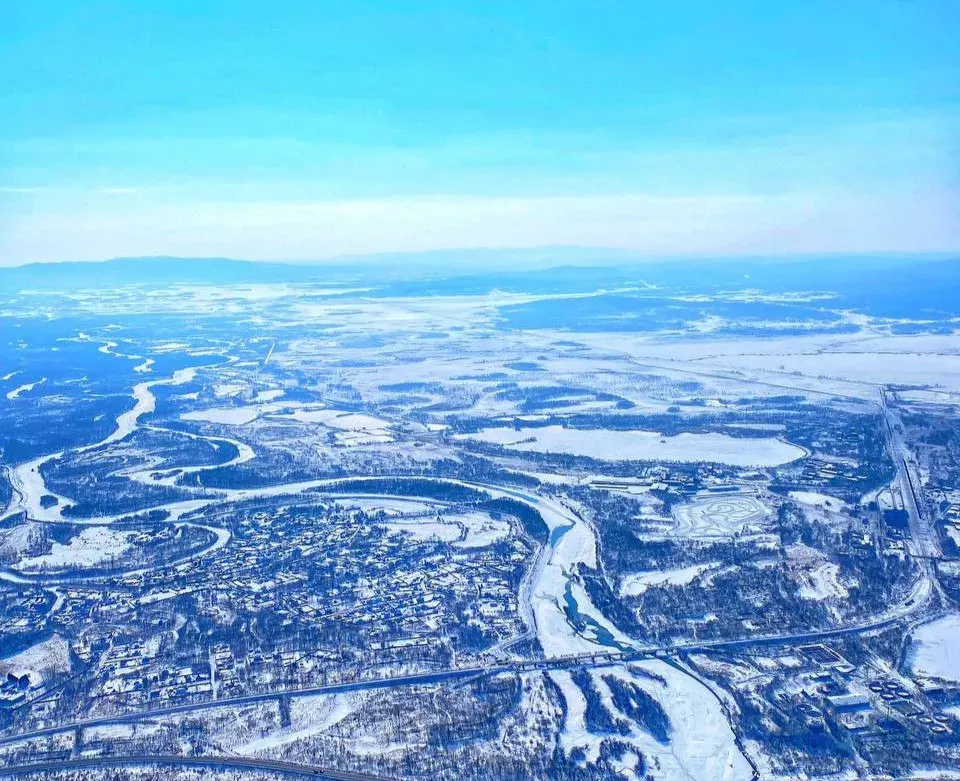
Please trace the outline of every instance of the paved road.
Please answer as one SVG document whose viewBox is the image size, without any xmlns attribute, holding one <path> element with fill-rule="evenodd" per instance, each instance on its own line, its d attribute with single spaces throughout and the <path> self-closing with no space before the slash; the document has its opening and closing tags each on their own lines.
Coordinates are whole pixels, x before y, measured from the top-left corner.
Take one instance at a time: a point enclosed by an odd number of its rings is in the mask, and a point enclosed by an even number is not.
<svg viewBox="0 0 960 781">
<path fill-rule="evenodd" d="M 881 405 L 884 417 L 888 448 L 897 469 L 897 475 L 904 506 L 908 516 L 908 524 L 915 552 L 927 572 L 931 571 L 929 560 L 941 558 L 942 554 L 936 530 L 924 517 L 917 492 L 920 488 L 919 477 L 915 475 L 907 456 L 909 450 L 902 433 L 902 425 L 897 414 L 889 407 L 885 391 L 881 391 Z"/>
<path fill-rule="evenodd" d="M 79 720 L 71 723 L 43 728 L 22 733 L 0 736 L 0 745 L 31 738 L 54 734 L 68 730 L 151 719 L 198 710 L 233 706 L 238 707 L 264 701 L 279 699 L 282 695 L 295 696 L 305 696 L 428 684 L 464 678 L 481 674 L 490 674 L 502 671 L 519 670 L 517 666 L 500 665 L 491 668 L 476 667 L 428 672 L 360 681 L 325 685 L 291 690 L 284 690 L 188 703 L 127 713 Z"/>
<path fill-rule="evenodd" d="M 193 768 L 197 767 L 249 771 L 253 770 L 266 771 L 292 776 L 335 781 L 387 781 L 386 777 L 357 772 L 314 767 L 276 760 L 225 756 L 184 757 L 176 756 L 107 756 L 63 760 L 16 766 L 0 767 L 0 777 L 22 777 L 30 773 L 53 771 L 61 772 L 75 770 L 123 766 L 168 766 Z"/>
<path fill-rule="evenodd" d="M 492 674 L 606 665 L 700 650 L 736 649 L 760 645 L 802 644 L 834 637 L 873 630 L 896 622 L 926 605 L 933 585 L 929 566 L 924 569 L 924 577 L 910 597 L 874 619 L 833 629 L 797 633 L 691 643 L 645 648 L 624 653 L 598 654 L 544 660 L 498 661 L 476 666 L 308 688 L 247 695 L 217 700 L 208 700 L 113 716 L 96 718 L 0 737 L 0 745 L 78 728 L 143 720 L 209 708 L 239 706 L 278 698 L 282 695 L 303 696 L 436 683 Z M 903 444 L 895 427 L 895 416 L 886 407 L 886 401 L 881 394 L 880 406 L 886 418 L 891 452 L 896 463 L 915 539 L 924 540 L 924 531 L 928 531 L 919 512 Z M 519 491 L 463 481 L 440 479 L 436 482 L 451 482 L 513 497 L 539 508 L 541 500 Z M 328 773 L 319 777 L 338 778 L 369 778 L 369 776 L 345 775 L 335 776 Z M 337 481 L 313 481 L 305 485 L 317 487 Z M 134 763 L 137 758 L 117 758 L 118 762 Z M 196 758 L 211 765 L 217 758 Z M 318 773 L 300 768 L 298 772 Z M 513 638 L 512 644 L 522 638 Z"/>
<path fill-rule="evenodd" d="M 470 667 L 442 670 L 296 689 L 290 689 L 174 705 L 168 707 L 86 719 L 24 732 L 0 736 L 0 745 L 51 735 L 74 729 L 139 721 L 206 709 L 246 705 L 277 699 L 282 696 L 307 696 L 440 683 L 496 674 L 561 669 L 596 667 L 692 652 L 718 650 L 733 650 L 766 645 L 796 645 L 816 642 L 826 639 L 875 630 L 893 624 L 925 606 L 932 592 L 929 579 L 921 579 L 906 599 L 883 614 L 868 620 L 830 629 L 788 634 L 782 634 L 654 646 L 633 651 L 514 661 L 505 663 L 495 662 Z"/>
</svg>

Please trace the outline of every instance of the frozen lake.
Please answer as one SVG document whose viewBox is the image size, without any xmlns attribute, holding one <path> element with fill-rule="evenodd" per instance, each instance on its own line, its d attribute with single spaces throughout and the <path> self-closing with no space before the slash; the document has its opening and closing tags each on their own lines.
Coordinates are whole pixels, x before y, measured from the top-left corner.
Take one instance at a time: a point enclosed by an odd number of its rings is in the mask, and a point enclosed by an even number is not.
<svg viewBox="0 0 960 781">
<path fill-rule="evenodd" d="M 460 434 L 458 438 L 498 444 L 516 450 L 577 455 L 602 460 L 640 460 L 686 462 L 707 461 L 742 467 L 778 466 L 801 458 L 807 453 L 804 449 L 776 437 L 743 438 L 714 433 L 683 433 L 673 436 L 663 436 L 656 432 L 639 430 L 622 431 L 599 429 L 591 430 L 554 426 L 522 428 L 487 428 L 472 434 Z"/>
</svg>

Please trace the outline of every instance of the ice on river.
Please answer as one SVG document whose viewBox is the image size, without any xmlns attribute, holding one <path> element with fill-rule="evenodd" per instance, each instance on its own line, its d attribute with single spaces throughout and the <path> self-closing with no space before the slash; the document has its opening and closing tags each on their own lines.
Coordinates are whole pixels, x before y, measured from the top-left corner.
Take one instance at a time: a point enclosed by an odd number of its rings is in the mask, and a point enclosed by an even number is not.
<svg viewBox="0 0 960 781">
<path fill-rule="evenodd" d="M 913 632 L 912 643 L 909 656 L 910 666 L 913 672 L 918 675 L 960 683 L 960 613 L 955 612 L 920 627 Z"/>
</svg>

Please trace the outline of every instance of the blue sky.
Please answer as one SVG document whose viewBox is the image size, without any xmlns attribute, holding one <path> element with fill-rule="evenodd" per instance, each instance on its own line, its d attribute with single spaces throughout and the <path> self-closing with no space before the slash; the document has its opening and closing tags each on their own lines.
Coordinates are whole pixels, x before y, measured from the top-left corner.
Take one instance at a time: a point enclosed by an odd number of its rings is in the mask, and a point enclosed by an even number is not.
<svg viewBox="0 0 960 781">
<path fill-rule="evenodd" d="M 625 2 L 277 2 L 8 0 L 0 13 L 0 263 L 149 254 L 206 255 L 303 260 L 353 253 L 463 247 L 610 246 L 649 255 L 960 250 L 960 46 L 960 4 L 954 0 L 832 0 Z"/>
</svg>

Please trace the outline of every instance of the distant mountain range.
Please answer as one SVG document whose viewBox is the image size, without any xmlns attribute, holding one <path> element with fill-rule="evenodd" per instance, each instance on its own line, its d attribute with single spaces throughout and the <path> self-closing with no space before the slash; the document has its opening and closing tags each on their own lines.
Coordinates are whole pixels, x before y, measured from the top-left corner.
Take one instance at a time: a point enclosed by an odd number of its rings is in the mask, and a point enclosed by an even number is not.
<svg viewBox="0 0 960 781">
<path fill-rule="evenodd" d="M 797 291 L 820 291 L 834 293 L 844 307 L 881 313 L 888 317 L 919 317 L 926 313 L 935 320 L 960 315 L 960 305 L 954 292 L 960 289 L 960 258 L 883 256 L 664 260 L 641 260 L 624 252 L 578 248 L 544 249 L 536 250 L 474 250 L 349 257 L 311 264 L 244 261 L 235 259 L 156 257 L 121 258 L 97 262 L 63 262 L 0 268 L 0 292 L 9 295 L 25 290 L 104 289 L 130 285 L 311 283 L 374 287 L 377 295 L 481 294 L 494 290 L 536 293 L 655 287 L 667 291 L 693 291 L 701 293 L 756 289 L 769 293 Z"/>
<path fill-rule="evenodd" d="M 224 284 L 350 280 L 385 281 L 436 278 L 501 270 L 505 271 L 543 269 L 564 265 L 586 266 L 631 264 L 637 261 L 634 255 L 619 250 L 562 247 L 554 248 L 507 250 L 488 250 L 478 249 L 348 256 L 310 263 L 274 262 L 202 257 L 130 257 L 91 262 L 38 263 L 0 269 L 0 285 L 55 288 L 98 285 L 156 284 L 183 282 Z"/>
</svg>

